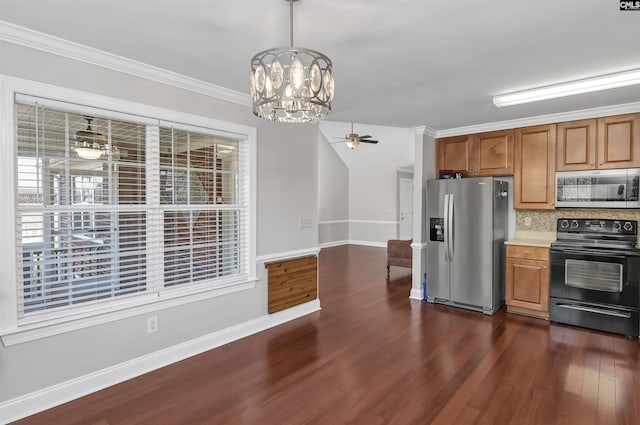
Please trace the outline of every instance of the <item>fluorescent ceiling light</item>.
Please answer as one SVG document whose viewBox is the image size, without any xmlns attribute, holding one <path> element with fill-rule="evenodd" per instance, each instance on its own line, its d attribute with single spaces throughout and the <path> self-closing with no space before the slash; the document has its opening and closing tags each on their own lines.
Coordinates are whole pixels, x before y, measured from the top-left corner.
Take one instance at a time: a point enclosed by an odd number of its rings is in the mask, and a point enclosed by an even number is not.
<svg viewBox="0 0 640 425">
<path fill-rule="evenodd" d="M 493 103 L 498 107 L 508 106 L 525 103 L 597 91 L 640 84 L 640 69 L 628 71 L 579 80 L 548 86 L 499 95 L 493 96 Z"/>
</svg>

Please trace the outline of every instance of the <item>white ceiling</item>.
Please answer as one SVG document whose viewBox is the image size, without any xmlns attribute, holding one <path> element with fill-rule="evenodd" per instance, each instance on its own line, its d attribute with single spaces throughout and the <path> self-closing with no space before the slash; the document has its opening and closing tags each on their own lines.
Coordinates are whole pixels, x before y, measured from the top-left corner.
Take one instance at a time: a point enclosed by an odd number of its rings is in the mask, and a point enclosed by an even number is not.
<svg viewBox="0 0 640 425">
<path fill-rule="evenodd" d="M 640 87 L 615 89 L 610 91 L 497 109 L 491 101 L 495 94 L 640 67 L 640 12 L 620 12 L 618 0 L 299 0 L 294 5 L 294 27 L 295 45 L 321 51 L 333 60 L 336 93 L 330 120 L 402 127 L 426 126 L 439 130 L 640 101 Z M 249 60 L 257 51 L 289 44 L 289 3 L 282 0 L 0 0 L 0 20 L 49 34 L 248 94 Z"/>
</svg>

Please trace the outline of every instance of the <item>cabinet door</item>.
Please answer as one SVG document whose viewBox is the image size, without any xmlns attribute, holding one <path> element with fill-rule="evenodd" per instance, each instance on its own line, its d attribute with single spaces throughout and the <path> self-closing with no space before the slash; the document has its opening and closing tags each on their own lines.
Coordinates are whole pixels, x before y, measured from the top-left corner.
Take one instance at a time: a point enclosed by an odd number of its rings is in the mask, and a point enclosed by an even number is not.
<svg viewBox="0 0 640 425">
<path fill-rule="evenodd" d="M 556 124 L 517 128 L 515 134 L 514 193 L 514 209 L 554 209 L 555 186 L 556 130 Z"/>
<path fill-rule="evenodd" d="M 473 159 L 471 163 L 473 166 L 473 175 L 482 176 L 490 176 L 513 175 L 514 130 L 502 130 L 477 134 L 473 136 Z"/>
<path fill-rule="evenodd" d="M 472 156 L 472 139 L 470 135 L 458 136 L 438 139 L 436 144 L 437 148 L 436 157 L 436 174 L 438 170 L 447 169 L 461 172 L 465 175 L 471 174 L 472 167 L 470 163 Z"/>
<path fill-rule="evenodd" d="M 557 171 L 591 170 L 596 168 L 596 145 L 597 135 L 596 133 L 597 119 L 589 119 L 577 121 L 559 123 L 557 126 Z"/>
<path fill-rule="evenodd" d="M 506 287 L 506 305 L 544 312 L 548 312 L 549 294 L 549 282 L 548 263 L 544 261 L 507 258 Z"/>
<path fill-rule="evenodd" d="M 598 119 L 598 161 L 597 168 L 606 169 L 640 167 L 640 114 L 632 114 L 608 117 Z"/>
</svg>

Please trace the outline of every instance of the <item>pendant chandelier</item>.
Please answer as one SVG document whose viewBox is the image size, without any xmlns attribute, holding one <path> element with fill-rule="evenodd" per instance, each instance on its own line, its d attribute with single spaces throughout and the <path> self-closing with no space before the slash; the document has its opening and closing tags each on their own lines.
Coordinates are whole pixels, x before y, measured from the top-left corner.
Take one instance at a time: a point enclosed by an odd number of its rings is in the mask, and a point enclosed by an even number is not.
<svg viewBox="0 0 640 425">
<path fill-rule="evenodd" d="M 334 93 L 334 82 L 332 72 L 332 62 L 328 57 L 317 51 L 293 46 L 293 2 L 299 0 L 287 0 L 290 4 L 290 47 L 275 48 L 263 51 L 252 57 L 251 64 L 250 91 L 253 103 L 253 112 L 256 116 L 270 121 L 290 123 L 315 122 L 325 117 L 330 111 Z"/>
</svg>

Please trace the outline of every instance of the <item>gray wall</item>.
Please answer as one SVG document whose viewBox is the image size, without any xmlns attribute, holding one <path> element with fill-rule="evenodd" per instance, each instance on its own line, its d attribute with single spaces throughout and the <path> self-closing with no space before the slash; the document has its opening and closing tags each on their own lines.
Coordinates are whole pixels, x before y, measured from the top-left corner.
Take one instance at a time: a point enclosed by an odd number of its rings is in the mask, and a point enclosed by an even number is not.
<svg viewBox="0 0 640 425">
<path fill-rule="evenodd" d="M 318 141 L 318 215 L 319 224 L 318 228 L 320 244 L 343 243 L 349 239 L 349 170 L 329 143 L 325 136 L 321 134 Z"/>
<path fill-rule="evenodd" d="M 351 131 L 351 123 L 322 121 L 319 126 L 326 139 L 332 143 L 331 147 L 338 155 L 348 169 L 348 239 L 352 242 L 370 245 L 385 246 L 388 239 L 396 238 L 398 233 L 398 212 L 397 171 L 401 168 L 413 168 L 415 159 L 413 130 L 409 129 L 356 123 L 353 128 L 355 132 L 362 135 L 368 134 L 380 142 L 376 145 L 361 143 L 355 150 L 350 150 L 339 140 Z M 320 179 L 324 179 L 325 175 L 321 173 Z M 331 235 L 325 233 L 326 239 Z"/>
<path fill-rule="evenodd" d="M 257 148 L 257 256 L 317 247 L 317 199 L 318 127 L 311 125 L 288 125 L 268 123 L 254 117 L 249 108 L 118 72 L 0 41 L 0 73 L 98 94 L 255 127 L 258 131 Z M 0 403 L 22 395 L 168 347 L 262 316 L 266 314 L 266 292 L 264 280 L 260 280 L 254 289 L 157 312 L 160 330 L 154 334 L 146 334 L 146 317 L 135 317 L 9 347 L 0 346 Z M 309 229 L 299 229 L 299 218 L 312 218 L 313 226 Z M 11 285 L 16 283 L 3 281 L 0 285 Z M 259 275 L 264 273 L 259 266 Z"/>
</svg>

